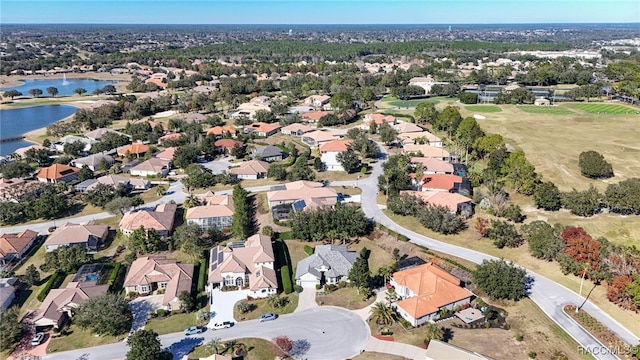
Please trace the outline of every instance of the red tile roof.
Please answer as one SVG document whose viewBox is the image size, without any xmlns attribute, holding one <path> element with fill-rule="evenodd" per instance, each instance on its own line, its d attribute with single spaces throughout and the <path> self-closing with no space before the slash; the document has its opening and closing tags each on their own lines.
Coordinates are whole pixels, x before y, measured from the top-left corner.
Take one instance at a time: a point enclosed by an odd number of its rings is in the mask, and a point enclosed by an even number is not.
<svg viewBox="0 0 640 360">
<path fill-rule="evenodd" d="M 334 140 L 323 144 L 319 147 L 319 148 L 321 152 L 340 152 L 347 151 L 348 147 L 352 144 L 353 140 Z"/>
<path fill-rule="evenodd" d="M 67 165 L 61 164 L 54 164 L 48 167 L 40 169 L 40 170 L 36 176 L 37 178 L 50 179 L 58 179 L 63 178 L 71 174 L 79 171 L 79 169 Z"/>
</svg>

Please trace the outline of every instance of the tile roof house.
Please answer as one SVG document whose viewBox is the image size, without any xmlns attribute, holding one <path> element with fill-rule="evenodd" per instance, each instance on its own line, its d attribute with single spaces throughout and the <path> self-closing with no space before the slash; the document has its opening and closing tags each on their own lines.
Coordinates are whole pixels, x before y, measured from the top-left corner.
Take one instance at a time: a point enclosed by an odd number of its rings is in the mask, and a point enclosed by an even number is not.
<svg viewBox="0 0 640 360">
<path fill-rule="evenodd" d="M 440 160 L 435 158 L 425 157 L 412 157 L 410 162 L 418 166 L 422 165 L 423 174 L 452 174 L 454 171 L 454 165 L 448 162 Z"/>
<path fill-rule="evenodd" d="M 132 187 L 130 183 L 130 178 L 117 175 L 105 175 L 93 180 L 96 180 L 96 182 L 87 186 L 86 191 L 92 190 L 96 188 L 98 184 L 101 184 L 113 186 L 115 189 L 118 185 L 122 185 L 126 188 L 130 188 Z"/>
<path fill-rule="evenodd" d="M 157 144 L 163 146 L 165 141 L 173 140 L 174 141 L 178 141 L 182 139 L 184 135 L 181 133 L 172 133 L 159 137 L 161 138 L 158 138 Z"/>
<path fill-rule="evenodd" d="M 191 292 L 194 273 L 194 264 L 189 264 L 179 263 L 174 259 L 168 259 L 164 256 L 149 256 L 136 259 L 131 265 L 124 282 L 124 286 L 127 293 L 150 294 L 157 290 L 165 289 L 161 303 L 166 310 L 180 310 L 181 302 L 178 298 L 183 291 Z"/>
<path fill-rule="evenodd" d="M 402 147 L 405 154 L 412 154 L 421 155 L 421 157 L 429 157 L 439 159 L 443 161 L 450 161 L 451 157 L 450 153 L 446 150 L 444 148 L 431 146 L 426 144 L 406 144 Z"/>
<path fill-rule="evenodd" d="M 133 176 L 140 176 L 144 177 L 151 176 L 157 176 L 162 177 L 167 176 L 170 170 L 171 166 L 170 161 L 157 158 L 153 157 L 129 169 L 129 173 Z"/>
<path fill-rule="evenodd" d="M 105 135 L 110 133 L 120 135 L 122 135 L 129 136 L 127 135 L 117 131 L 105 128 L 99 128 L 88 132 L 84 134 L 85 137 L 91 139 L 91 140 L 100 141 L 104 138 Z"/>
<path fill-rule="evenodd" d="M 79 169 L 77 168 L 62 164 L 54 164 L 48 167 L 42 168 L 37 172 L 36 177 L 40 182 L 57 183 L 62 182 L 67 183 L 71 182 L 76 179 L 78 175 Z"/>
<path fill-rule="evenodd" d="M 363 120 L 363 122 L 360 126 L 361 129 L 368 131 L 374 123 L 378 126 L 382 125 L 384 123 L 391 125 L 396 125 L 396 118 L 392 115 L 387 115 L 374 113 L 372 114 L 366 114 Z"/>
<path fill-rule="evenodd" d="M 19 280 L 15 276 L 11 278 L 4 278 L 0 279 L 0 310 L 5 310 L 11 306 L 15 298 L 16 287 L 19 286 Z"/>
<path fill-rule="evenodd" d="M 30 249 L 38 237 L 38 233 L 31 230 L 26 230 L 17 234 L 4 234 L 0 235 L 0 265 L 5 265 L 14 260 L 20 260 Z"/>
<path fill-rule="evenodd" d="M 81 168 L 86 165 L 90 170 L 94 171 L 98 170 L 99 167 L 103 160 L 107 162 L 111 166 L 115 161 L 112 156 L 100 153 L 96 153 L 98 154 L 93 154 L 88 156 L 72 160 L 71 164 L 76 167 Z"/>
<path fill-rule="evenodd" d="M 349 251 L 346 246 L 325 245 L 319 245 L 314 248 L 314 253 L 298 262 L 295 276 L 296 284 L 306 287 L 314 287 L 321 284 L 322 279 L 328 284 L 336 284 L 341 281 L 347 281 L 348 274 L 359 255 L 357 252 Z"/>
<path fill-rule="evenodd" d="M 126 145 L 117 149 L 117 154 L 120 156 L 125 156 L 128 154 L 132 156 L 139 157 L 144 155 L 150 149 L 147 145 L 140 143 L 133 143 L 129 145 Z"/>
<path fill-rule="evenodd" d="M 209 277 L 210 289 L 219 286 L 238 286 L 239 288 L 248 287 L 249 291 L 248 296 L 255 298 L 263 298 L 277 293 L 278 285 L 276 273 L 274 269 L 275 258 L 270 236 L 257 234 L 250 237 L 243 243 L 232 243 L 224 247 L 218 245 L 210 250 L 210 266 Z"/>
<path fill-rule="evenodd" d="M 313 131 L 313 128 L 307 125 L 302 124 L 298 123 L 293 123 L 282 128 L 281 130 L 282 134 L 290 135 L 301 136 L 305 133 L 312 131 Z"/>
<path fill-rule="evenodd" d="M 412 195 L 422 200 L 425 204 L 435 206 L 442 206 L 447 208 L 452 213 L 459 214 L 469 218 L 473 213 L 472 199 L 457 193 L 451 193 L 443 191 L 423 191 L 401 190 L 400 194 Z"/>
<path fill-rule="evenodd" d="M 214 142 L 214 145 L 217 151 L 221 153 L 227 153 L 231 151 L 234 147 L 241 147 L 245 145 L 243 141 L 231 139 L 219 139 Z"/>
<path fill-rule="evenodd" d="M 204 115 L 196 112 L 190 112 L 192 113 L 188 113 L 183 119 L 185 122 L 190 123 L 194 122 L 199 123 L 206 120 L 208 118 Z"/>
<path fill-rule="evenodd" d="M 458 306 L 470 303 L 474 293 L 460 286 L 461 280 L 432 263 L 428 263 L 393 273 L 390 282 L 395 288 L 396 292 L 401 299 L 391 305 L 397 310 L 399 314 L 414 326 L 420 325 L 430 321 L 436 321 L 439 317 L 439 311 L 445 308 L 451 310 Z"/>
<path fill-rule="evenodd" d="M 226 134 L 230 134 L 231 136 L 235 136 L 237 133 L 237 129 L 233 126 L 216 126 L 207 130 L 206 135 L 212 135 L 218 138 L 222 137 Z"/>
<path fill-rule="evenodd" d="M 101 242 L 105 240 L 108 235 L 109 227 L 108 225 L 104 225 L 94 224 L 92 220 L 84 224 L 65 223 L 67 224 L 57 228 L 52 234 L 48 236 L 44 243 L 46 253 L 47 252 L 51 252 L 61 246 L 79 245 L 85 248 L 87 252 L 96 252 L 98 249 Z"/>
<path fill-rule="evenodd" d="M 148 231 L 152 229 L 156 231 L 160 237 L 167 237 L 173 228 L 177 206 L 176 204 L 167 203 L 158 205 L 155 210 L 143 210 L 131 211 L 124 214 L 118 226 L 124 235 L 129 236 L 137 229 L 141 227 Z"/>
<path fill-rule="evenodd" d="M 164 150 L 154 155 L 154 157 L 155 157 L 162 160 L 172 161 L 174 157 L 177 147 L 169 147 Z"/>
<path fill-rule="evenodd" d="M 405 122 L 401 122 L 401 123 L 393 125 L 393 127 L 399 134 L 408 133 L 417 133 L 424 132 L 423 128 L 413 123 Z"/>
<path fill-rule="evenodd" d="M 303 134 L 301 138 L 302 142 L 308 145 L 313 147 L 317 147 L 325 143 L 327 143 L 340 138 L 341 134 L 337 132 L 325 130 L 318 130 Z"/>
<path fill-rule="evenodd" d="M 321 144 L 319 148 L 321 155 L 321 160 L 324 166 L 324 169 L 328 171 L 344 171 L 342 164 L 338 160 L 336 156 L 342 152 L 347 151 L 348 147 L 352 144 L 353 140 L 334 140 L 329 142 Z"/>
<path fill-rule="evenodd" d="M 465 181 L 463 177 L 451 174 L 424 174 L 420 180 L 415 184 L 416 188 L 422 191 L 443 191 L 460 193 L 465 192 L 468 194 L 469 187 L 462 186 Z"/>
<path fill-rule="evenodd" d="M 231 168 L 226 172 L 232 175 L 239 179 L 246 180 L 255 180 L 266 177 L 270 166 L 270 164 L 264 161 L 256 160 L 241 162 L 240 166 Z"/>
<path fill-rule="evenodd" d="M 272 123 L 272 124 L 261 122 L 256 122 L 251 124 L 244 127 L 244 134 L 252 134 L 263 137 L 268 137 L 275 134 L 280 131 L 281 127 L 278 123 Z"/>
<path fill-rule="evenodd" d="M 434 135 L 427 131 L 422 132 L 400 133 L 398 136 L 403 145 L 410 144 L 426 144 L 430 145 L 434 147 L 443 147 L 443 142 L 438 136 Z"/>
<path fill-rule="evenodd" d="M 231 227 L 233 223 L 234 207 L 233 201 L 231 195 L 213 195 L 204 197 L 204 205 L 189 208 L 186 213 L 186 221 L 190 224 L 197 224 L 204 231 L 214 227 L 218 230 Z"/>
<path fill-rule="evenodd" d="M 330 101 L 331 97 L 327 95 L 312 95 L 304 99 L 304 104 L 307 104 L 316 107 L 321 107 L 324 105 L 328 104 Z"/>
<path fill-rule="evenodd" d="M 271 162 L 269 161 L 278 161 L 282 160 L 288 156 L 288 153 L 276 146 L 271 145 L 267 145 L 258 148 L 252 153 L 252 157 L 259 160 Z"/>
<path fill-rule="evenodd" d="M 10 179 L 0 179 L 0 201 L 20 202 L 26 195 L 37 195 L 42 192 L 45 185 L 38 181 L 24 181 L 23 179 L 15 178 Z"/>
<path fill-rule="evenodd" d="M 337 201 L 337 193 L 333 188 L 323 187 L 322 183 L 307 181 L 297 181 L 284 184 L 284 189 L 271 191 L 267 192 L 268 205 L 272 212 L 274 218 L 279 220 L 288 218 L 292 212 L 323 207 L 331 207 L 335 205 Z"/>
<path fill-rule="evenodd" d="M 310 112 L 304 112 L 301 114 L 302 118 L 302 120 L 310 123 L 314 123 L 318 122 L 321 118 L 327 115 L 332 113 L 333 112 L 323 111 L 312 111 Z"/>
</svg>

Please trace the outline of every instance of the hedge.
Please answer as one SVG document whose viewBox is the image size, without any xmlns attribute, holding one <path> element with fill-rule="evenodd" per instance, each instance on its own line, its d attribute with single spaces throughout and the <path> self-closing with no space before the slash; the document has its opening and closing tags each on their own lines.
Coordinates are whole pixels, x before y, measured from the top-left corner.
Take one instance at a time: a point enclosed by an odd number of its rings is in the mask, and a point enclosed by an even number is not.
<svg viewBox="0 0 640 360">
<path fill-rule="evenodd" d="M 51 289 L 56 280 L 61 274 L 59 271 L 55 271 L 49 278 L 42 289 L 40 291 L 37 296 L 37 299 L 41 302 L 43 302 L 46 297 Z"/>
<path fill-rule="evenodd" d="M 310 256 L 313 255 L 314 251 L 314 249 L 308 245 L 304 245 L 304 251 L 306 254 Z"/>
<path fill-rule="evenodd" d="M 121 266 L 121 263 L 116 262 L 114 263 L 110 263 L 109 265 L 113 266 L 111 274 L 110 274 L 108 279 L 107 282 L 108 285 L 113 286 L 118 276 L 119 270 Z"/>
<path fill-rule="evenodd" d="M 203 259 L 200 263 L 199 275 L 198 280 L 197 287 L 197 291 L 200 292 L 204 291 L 205 289 L 207 277 L 207 259 Z"/>
<path fill-rule="evenodd" d="M 283 288 L 283 290 L 285 294 L 289 294 L 293 292 L 293 288 L 291 278 L 291 273 L 289 268 L 290 267 L 286 265 L 281 267 L 281 276 Z"/>
</svg>

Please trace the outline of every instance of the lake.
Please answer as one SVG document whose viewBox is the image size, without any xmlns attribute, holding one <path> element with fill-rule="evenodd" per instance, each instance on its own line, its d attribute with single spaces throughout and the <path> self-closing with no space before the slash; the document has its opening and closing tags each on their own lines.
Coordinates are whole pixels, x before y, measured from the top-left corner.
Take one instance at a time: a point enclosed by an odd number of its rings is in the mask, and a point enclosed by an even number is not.
<svg viewBox="0 0 640 360">
<path fill-rule="evenodd" d="M 30 96 L 28 92 L 31 89 L 37 88 L 43 91 L 43 96 L 49 96 L 46 90 L 49 87 L 54 87 L 58 89 L 58 95 L 74 95 L 74 90 L 78 88 L 83 88 L 87 90 L 87 94 L 91 94 L 94 90 L 102 88 L 107 85 L 115 85 L 117 81 L 96 80 L 88 79 L 69 79 L 65 81 L 64 79 L 20 79 L 24 84 L 19 86 L 2 88 L 2 92 L 9 90 L 16 90 L 20 92 L 25 96 Z"/>
<path fill-rule="evenodd" d="M 8 138 L 21 135 L 33 130 L 45 127 L 55 122 L 70 116 L 76 112 L 79 108 L 69 105 L 44 105 L 38 106 L 18 108 L 14 109 L 0 110 L 0 138 Z M 0 155 L 4 156 L 10 154 L 18 148 L 31 145 L 30 142 L 19 140 L 20 141 L 0 142 Z"/>
</svg>

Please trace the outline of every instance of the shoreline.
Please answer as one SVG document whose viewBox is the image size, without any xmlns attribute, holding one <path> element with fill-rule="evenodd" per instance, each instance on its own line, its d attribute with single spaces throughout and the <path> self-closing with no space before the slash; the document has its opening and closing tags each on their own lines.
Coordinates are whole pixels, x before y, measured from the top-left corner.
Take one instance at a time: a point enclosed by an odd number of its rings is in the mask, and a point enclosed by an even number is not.
<svg viewBox="0 0 640 360">
<path fill-rule="evenodd" d="M 120 92 L 125 88 L 122 85 L 126 86 L 132 79 L 132 75 L 128 74 L 112 74 L 108 72 L 89 72 L 77 73 L 73 72 L 48 75 L 42 75 L 38 74 L 34 75 L 0 75 L 0 91 L 5 91 L 6 88 L 10 88 L 20 86 L 25 83 L 20 80 L 37 80 L 62 79 L 66 76 L 67 79 L 83 79 L 109 81 L 117 81 L 116 86 Z"/>
</svg>

